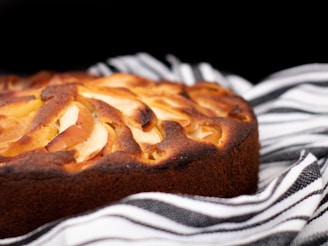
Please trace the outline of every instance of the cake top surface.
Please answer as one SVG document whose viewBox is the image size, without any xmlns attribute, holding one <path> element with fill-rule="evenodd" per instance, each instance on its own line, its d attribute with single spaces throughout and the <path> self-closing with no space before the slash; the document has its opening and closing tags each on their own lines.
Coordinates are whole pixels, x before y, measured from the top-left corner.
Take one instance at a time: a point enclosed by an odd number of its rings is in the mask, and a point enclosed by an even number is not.
<svg viewBox="0 0 328 246">
<path fill-rule="evenodd" d="M 68 171 L 78 171 L 91 165 L 93 160 L 118 151 L 122 151 L 134 156 L 139 161 L 148 165 L 153 165 L 169 157 L 168 151 L 159 145 L 170 136 L 183 135 L 190 140 L 222 148 L 226 146 L 228 139 L 232 132 L 238 130 L 237 125 L 242 126 L 256 122 L 251 106 L 242 98 L 230 90 L 215 83 L 201 81 L 192 86 L 188 86 L 181 83 L 169 81 L 154 81 L 134 75 L 118 73 L 105 77 L 89 75 L 83 72 L 59 73 L 43 71 L 31 76 L 22 77 L 12 76 L 1 76 L 0 81 L 0 166 L 23 157 L 31 153 L 52 154 L 66 158 L 64 167 Z M 172 140 L 171 148 L 180 148 Z"/>
</svg>

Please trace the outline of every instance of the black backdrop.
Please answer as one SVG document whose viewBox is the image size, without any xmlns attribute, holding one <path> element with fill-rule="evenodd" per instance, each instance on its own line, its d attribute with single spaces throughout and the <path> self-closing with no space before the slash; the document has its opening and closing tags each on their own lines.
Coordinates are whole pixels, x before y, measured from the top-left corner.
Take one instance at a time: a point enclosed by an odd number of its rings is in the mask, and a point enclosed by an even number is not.
<svg viewBox="0 0 328 246">
<path fill-rule="evenodd" d="M 36 1 L 0 0 L 0 73 L 32 73 L 42 69 L 62 70 L 83 69 L 97 62 L 113 56 L 132 54 L 139 52 L 146 52 L 162 60 L 170 52 L 185 62 L 193 63 L 205 61 L 210 63 L 218 69 L 239 74 L 252 82 L 257 83 L 271 73 L 290 67 L 307 63 L 328 63 L 328 54 L 325 16 L 317 12 L 325 9 L 318 6 L 311 8 L 307 6 L 303 12 L 294 7 L 286 10 L 286 6 L 264 5 L 249 6 L 232 1 L 228 4 L 214 1 L 109 1 L 105 2 L 91 1 Z"/>
</svg>

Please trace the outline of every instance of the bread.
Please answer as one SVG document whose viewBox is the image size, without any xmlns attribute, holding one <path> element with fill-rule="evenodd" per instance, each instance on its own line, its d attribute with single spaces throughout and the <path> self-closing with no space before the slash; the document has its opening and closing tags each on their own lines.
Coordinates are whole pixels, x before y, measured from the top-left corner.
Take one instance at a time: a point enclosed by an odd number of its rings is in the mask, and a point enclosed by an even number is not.
<svg viewBox="0 0 328 246">
<path fill-rule="evenodd" d="M 233 197 L 243 194 L 252 194 L 257 188 L 259 162 L 259 148 L 257 119 L 250 104 L 241 97 L 215 83 L 201 81 L 192 86 L 170 81 L 153 81 L 134 75 L 118 73 L 105 77 L 92 76 L 82 72 L 62 72 L 42 71 L 34 75 L 22 77 L 14 76 L 2 76 L 0 82 L 0 238 L 17 236 L 28 232 L 48 222 L 85 212 L 112 203 L 129 195 L 140 192 L 154 191 L 218 197 Z"/>
</svg>

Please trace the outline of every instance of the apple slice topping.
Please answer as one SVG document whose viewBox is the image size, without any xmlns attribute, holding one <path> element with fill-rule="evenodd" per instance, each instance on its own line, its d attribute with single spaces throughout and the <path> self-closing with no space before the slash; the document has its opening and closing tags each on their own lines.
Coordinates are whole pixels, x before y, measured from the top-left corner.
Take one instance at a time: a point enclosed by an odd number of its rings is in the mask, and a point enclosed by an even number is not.
<svg viewBox="0 0 328 246">
<path fill-rule="evenodd" d="M 65 111 L 58 120 L 58 128 L 59 134 L 53 139 L 48 144 L 46 148 L 49 152 L 54 152 L 64 150 L 76 150 L 75 157 L 77 162 L 81 162 L 89 159 L 101 151 L 107 142 L 108 134 L 107 129 L 103 126 L 101 122 L 94 117 L 87 107 L 80 103 L 75 101 L 70 104 Z"/>
<path fill-rule="evenodd" d="M 186 134 L 191 138 L 198 140 L 204 141 L 211 142 L 215 144 L 219 144 L 219 142 L 222 136 L 222 131 L 221 127 L 208 125 L 198 125 L 198 127 L 193 131 Z"/>
<path fill-rule="evenodd" d="M 57 122 L 59 134 L 53 139 L 49 142 L 46 148 L 49 152 L 53 152 L 63 150 L 67 150 L 71 148 L 71 147 L 84 141 L 88 138 L 93 130 L 94 126 L 94 121 L 93 117 L 91 113 L 85 106 L 80 103 L 76 102 L 72 102 L 67 108 L 60 118 L 59 118 Z"/>
<path fill-rule="evenodd" d="M 196 141 L 211 143 L 221 147 L 221 142 L 227 140 L 230 126 L 222 124 L 222 118 L 230 117 L 239 120 L 246 121 L 251 118 L 248 110 L 233 105 L 234 99 L 230 99 L 229 91 L 221 89 L 216 85 L 211 83 L 198 83 L 190 88 L 182 84 L 166 82 L 158 83 L 127 74 L 117 74 L 109 77 L 88 80 L 58 76 L 42 82 L 38 88 L 13 91 L 7 91 L 0 93 L 0 157 L 8 157 L 18 155 L 28 151 L 47 151 L 52 153 L 62 151 L 71 151 L 76 159 L 76 163 L 65 164 L 65 170 L 77 171 L 87 167 L 93 158 L 99 158 L 117 151 L 122 151 L 138 158 L 143 162 L 153 164 L 166 157 L 167 153 L 161 142 L 166 139 L 171 130 L 162 126 L 173 121 L 179 124 L 184 135 Z"/>
<path fill-rule="evenodd" d="M 76 145 L 73 149 L 77 151 L 76 158 L 77 162 L 81 162 L 90 159 L 99 153 L 105 146 L 107 142 L 108 138 L 108 133 L 106 129 L 100 121 L 96 120 L 95 121 L 93 130 L 88 138 L 84 141 Z"/>
<path fill-rule="evenodd" d="M 63 132 L 64 131 L 68 128 L 76 123 L 79 117 L 79 107 L 75 104 L 70 104 L 67 108 L 63 114 L 58 120 L 58 127 L 59 133 Z M 80 116 L 80 120 L 82 121 L 82 113 Z"/>
</svg>

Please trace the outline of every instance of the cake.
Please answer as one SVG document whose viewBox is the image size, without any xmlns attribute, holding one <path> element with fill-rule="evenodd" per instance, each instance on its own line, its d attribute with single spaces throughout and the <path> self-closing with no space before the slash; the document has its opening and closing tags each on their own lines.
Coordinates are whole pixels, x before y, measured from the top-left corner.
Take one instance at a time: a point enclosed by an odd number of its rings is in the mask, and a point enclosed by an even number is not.
<svg viewBox="0 0 328 246">
<path fill-rule="evenodd" d="M 118 201 L 131 194 L 150 191 L 180 194 L 228 198 L 255 192 L 257 188 L 259 160 L 258 122 L 250 104 L 232 91 L 213 82 L 200 81 L 191 86 L 175 81 L 154 81 L 135 75 L 120 73 L 115 73 L 109 76 L 95 76 L 80 71 L 64 72 L 42 71 L 33 75 L 20 76 L 10 75 L 0 77 L 0 238 L 6 238 L 22 235 L 46 223 L 89 211 Z"/>
</svg>

